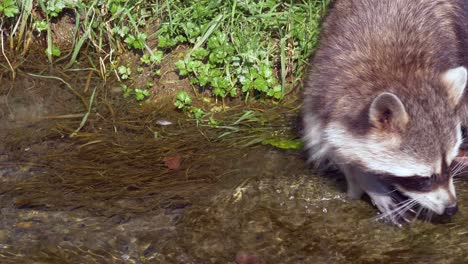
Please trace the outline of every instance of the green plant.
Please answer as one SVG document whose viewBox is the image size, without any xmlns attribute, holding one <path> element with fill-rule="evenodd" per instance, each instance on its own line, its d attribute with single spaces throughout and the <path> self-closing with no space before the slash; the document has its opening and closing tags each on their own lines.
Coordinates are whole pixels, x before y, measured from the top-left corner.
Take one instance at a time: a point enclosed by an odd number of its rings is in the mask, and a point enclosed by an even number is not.
<svg viewBox="0 0 468 264">
<path fill-rule="evenodd" d="M 19 9 L 17 5 L 15 0 L 2 0 L 4 1 L 0 2 L 0 14 L 2 14 L 9 18 L 13 17 L 17 14 L 19 13 Z"/>
<path fill-rule="evenodd" d="M 119 75 L 122 80 L 126 80 L 130 78 L 131 73 L 131 69 L 130 68 L 123 65 L 122 65 L 117 68 L 118 72 Z"/>
<path fill-rule="evenodd" d="M 59 47 L 53 44 L 50 49 L 46 49 L 45 52 L 48 56 L 60 57 L 59 56 L 61 55 L 61 51 L 60 51 Z"/>
<path fill-rule="evenodd" d="M 149 81 L 146 83 L 146 87 L 149 88 L 153 87 L 154 86 L 154 82 Z"/>
<path fill-rule="evenodd" d="M 205 113 L 201 108 L 196 107 L 192 107 L 190 110 L 190 112 L 195 116 L 193 117 L 197 120 L 200 120 Z"/>
<path fill-rule="evenodd" d="M 49 16 L 54 17 L 58 17 L 59 15 L 66 6 L 65 1 L 63 0 L 50 0 L 46 1 L 46 11 Z"/>
<path fill-rule="evenodd" d="M 192 106 L 192 100 L 186 91 L 179 91 L 176 96 L 175 106 L 179 109 L 188 112 L 193 115 L 193 116 L 198 122 L 206 113 L 201 108 Z"/>
<path fill-rule="evenodd" d="M 47 45 L 46 54 L 50 62 L 67 60 L 66 68 L 72 67 L 80 56 L 82 47 L 87 47 L 104 59 L 95 67 L 105 79 L 113 70 L 126 87 L 124 95 L 138 95 L 138 99 L 147 97 L 147 90 L 144 84 L 135 84 L 131 77 L 131 69 L 125 66 L 114 67 L 113 60 L 120 54 L 131 51 L 141 55 L 141 64 L 132 69 L 141 72 L 143 66 L 154 76 L 162 75 L 159 66 L 165 55 L 181 43 L 187 48 L 185 57 L 176 63 L 179 74 L 188 77 L 191 83 L 205 90 L 209 90 L 218 99 L 241 97 L 247 101 L 252 98 L 281 100 L 289 89 L 293 88 L 302 77 L 307 60 L 317 41 L 321 17 L 326 9 L 329 0 L 299 0 L 295 1 L 273 0 L 244 0 L 240 1 L 204 0 L 195 1 L 177 0 L 158 1 L 126 0 L 89 1 L 77 0 L 21 0 L 0 0 L 0 15 L 7 18 L 2 25 L 10 37 L 10 46 L 18 50 L 22 47 L 28 48 L 31 35 L 27 31 L 31 29 L 41 32 L 40 37 L 45 36 Z M 68 15 L 74 16 L 73 41 L 73 49 L 65 54 L 65 49 L 60 50 L 53 38 L 52 24 L 59 22 L 65 9 Z M 188 112 L 201 113 L 202 109 Z M 130 87 L 144 86 L 138 90 Z M 157 24 L 157 32 L 152 31 Z"/>
<path fill-rule="evenodd" d="M 147 65 L 152 65 L 161 63 L 162 59 L 163 59 L 164 53 L 161 51 L 156 51 L 151 55 L 145 54 L 140 58 L 141 62 L 142 62 Z"/>
<path fill-rule="evenodd" d="M 141 101 L 150 96 L 150 94 L 148 90 L 143 88 L 136 88 L 134 89 L 122 83 L 121 86 L 121 90 L 122 88 L 124 98 L 127 98 L 131 96 L 132 95 L 134 95 L 134 97 L 137 101 Z"/>
<path fill-rule="evenodd" d="M 45 14 L 46 24 L 43 23 L 35 25 L 41 27 L 36 27 L 39 31 L 43 30 L 47 30 L 47 47 L 45 53 L 51 63 L 54 57 L 59 57 L 61 54 L 59 47 L 54 44 L 52 36 L 52 30 L 50 25 L 51 21 L 51 18 L 58 17 L 67 4 L 71 7 L 75 7 L 75 2 L 66 2 L 63 0 L 39 0 L 39 5 Z M 28 8 L 23 11 L 32 8 L 32 2 L 25 2 L 28 4 Z M 76 6 L 80 6 L 77 3 Z M 22 15 L 25 15 L 24 11 Z"/>
<path fill-rule="evenodd" d="M 138 33 L 135 35 L 128 34 L 126 38 L 125 39 L 125 43 L 127 43 L 129 47 L 137 49 L 142 49 L 145 47 L 145 43 L 147 38 L 147 34 L 143 33 Z"/>
<path fill-rule="evenodd" d="M 128 26 L 115 26 L 112 30 L 113 33 L 116 34 L 122 38 L 126 38 L 124 37 L 127 36 L 128 33 L 129 35 L 130 29 Z"/>
<path fill-rule="evenodd" d="M 202 0 L 188 4 L 183 1 L 171 2 L 174 10 L 168 21 L 163 22 L 159 31 L 158 46 L 166 48 L 182 43 L 188 43 L 193 46 L 185 58 L 177 62 L 176 66 L 181 76 L 188 76 L 192 84 L 211 90 L 214 96 L 221 98 L 242 96 L 247 100 L 252 97 L 259 98 L 265 97 L 280 100 L 284 97 L 286 90 L 294 87 L 301 76 L 308 57 L 317 40 L 320 19 L 326 8 L 328 0 L 303 1 L 291 2 L 276 0 L 252 0 L 236 1 Z"/>
<path fill-rule="evenodd" d="M 39 32 L 47 30 L 48 25 L 47 22 L 48 21 L 42 20 L 38 21 L 34 21 L 33 24 L 34 29 L 38 31 Z"/>
<path fill-rule="evenodd" d="M 272 137 L 274 138 L 269 138 L 262 141 L 261 143 L 265 145 L 269 145 L 282 149 L 292 149 L 299 150 L 303 148 L 304 147 L 303 142 L 302 140 L 298 139 L 286 139 L 279 137 Z"/>
<path fill-rule="evenodd" d="M 178 109 L 185 109 L 191 106 L 192 102 L 192 100 L 186 91 L 179 91 L 176 96 L 176 100 L 175 105 Z"/>
<path fill-rule="evenodd" d="M 132 94 L 133 90 L 127 86 L 128 85 L 122 83 L 121 86 L 120 86 L 123 92 L 124 99 L 125 98 L 127 98 Z"/>
<path fill-rule="evenodd" d="M 139 101 L 143 100 L 150 95 L 149 91 L 145 89 L 137 88 L 134 91 L 135 95 L 135 99 Z"/>
<path fill-rule="evenodd" d="M 112 0 L 108 1 L 108 7 L 111 14 L 115 14 L 120 10 L 124 9 L 125 8 L 125 4 L 126 0 Z"/>
</svg>

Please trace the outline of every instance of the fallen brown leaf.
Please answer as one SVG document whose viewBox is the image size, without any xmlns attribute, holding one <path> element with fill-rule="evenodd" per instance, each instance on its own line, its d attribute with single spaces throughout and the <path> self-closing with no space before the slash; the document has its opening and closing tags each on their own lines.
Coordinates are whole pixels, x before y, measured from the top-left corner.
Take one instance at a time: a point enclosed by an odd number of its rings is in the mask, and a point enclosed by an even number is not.
<svg viewBox="0 0 468 264">
<path fill-rule="evenodd" d="M 168 168 L 172 170 L 176 170 L 179 169 L 182 159 L 181 155 L 177 154 L 176 155 L 167 157 L 166 156 L 163 160 L 165 164 Z"/>
</svg>

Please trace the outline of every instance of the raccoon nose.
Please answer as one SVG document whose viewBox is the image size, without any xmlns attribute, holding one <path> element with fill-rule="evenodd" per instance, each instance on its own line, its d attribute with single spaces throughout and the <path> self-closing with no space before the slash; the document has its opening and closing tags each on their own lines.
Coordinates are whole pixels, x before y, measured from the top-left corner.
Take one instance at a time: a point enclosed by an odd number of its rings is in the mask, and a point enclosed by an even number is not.
<svg viewBox="0 0 468 264">
<path fill-rule="evenodd" d="M 458 206 L 455 204 L 454 206 L 446 207 L 444 211 L 444 215 L 451 217 L 451 216 L 455 215 L 458 211 Z"/>
</svg>

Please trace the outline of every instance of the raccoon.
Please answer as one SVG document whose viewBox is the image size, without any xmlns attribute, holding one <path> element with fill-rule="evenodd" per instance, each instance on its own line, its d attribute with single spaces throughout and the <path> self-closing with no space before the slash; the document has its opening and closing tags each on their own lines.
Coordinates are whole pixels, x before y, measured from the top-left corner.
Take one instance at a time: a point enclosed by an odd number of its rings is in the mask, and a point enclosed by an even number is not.
<svg viewBox="0 0 468 264">
<path fill-rule="evenodd" d="M 414 216 L 422 211 L 432 214 L 453 216 L 458 210 L 453 177 L 453 163 L 462 142 L 462 125 L 468 123 L 467 98 L 465 91 L 467 83 L 468 51 L 468 0 L 334 0 L 331 4 L 328 14 L 324 21 L 318 46 L 311 59 L 310 68 L 304 81 L 303 124 L 303 138 L 310 162 L 320 165 L 325 161 L 330 162 L 343 172 L 346 178 L 349 198 L 360 199 L 365 192 L 384 217 L 395 223 L 409 221 L 409 212 Z"/>
</svg>

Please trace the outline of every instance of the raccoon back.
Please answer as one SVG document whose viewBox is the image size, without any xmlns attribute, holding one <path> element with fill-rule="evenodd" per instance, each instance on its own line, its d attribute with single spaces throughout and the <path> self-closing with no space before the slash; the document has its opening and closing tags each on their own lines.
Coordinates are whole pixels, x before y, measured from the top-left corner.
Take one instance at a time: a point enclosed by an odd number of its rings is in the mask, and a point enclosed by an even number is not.
<svg viewBox="0 0 468 264">
<path fill-rule="evenodd" d="M 315 117 L 325 122 L 331 118 L 347 118 L 351 115 L 357 118 L 361 113 L 356 103 L 366 105 L 379 93 L 383 91 L 396 92 L 404 98 L 430 96 L 440 96 L 439 91 L 418 90 L 418 85 L 412 85 L 424 80 L 431 82 L 431 78 L 444 71 L 457 66 L 468 64 L 468 53 L 467 49 L 468 37 L 468 1 L 462 0 L 336 0 L 332 4 L 329 14 L 324 23 L 319 46 L 311 62 L 311 69 L 305 81 L 305 112 L 313 112 Z"/>
</svg>

